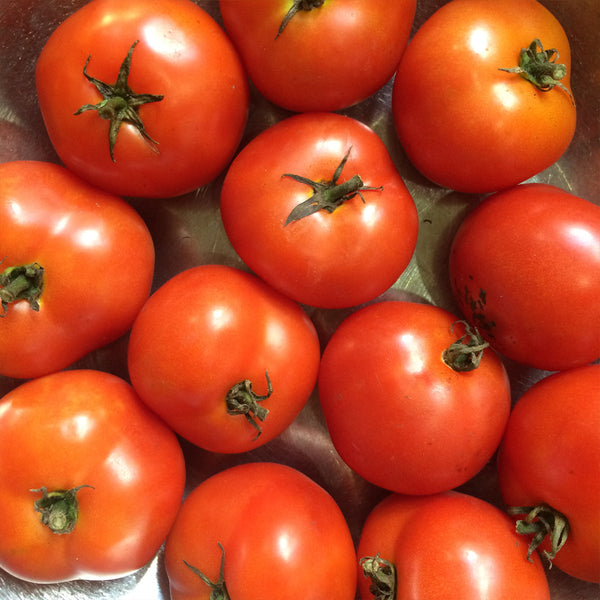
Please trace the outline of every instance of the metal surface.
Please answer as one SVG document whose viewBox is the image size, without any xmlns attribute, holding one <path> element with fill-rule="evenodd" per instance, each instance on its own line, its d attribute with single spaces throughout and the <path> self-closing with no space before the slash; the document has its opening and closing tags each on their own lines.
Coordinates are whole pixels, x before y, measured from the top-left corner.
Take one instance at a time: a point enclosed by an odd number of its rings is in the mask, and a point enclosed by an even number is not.
<svg viewBox="0 0 600 600">
<path fill-rule="evenodd" d="M 83 4 L 84 0 L 0 0 L 0 160 L 33 159 L 59 162 L 47 138 L 35 97 L 34 72 L 36 58 L 54 27 Z M 469 209 L 481 198 L 444 190 L 425 180 L 408 162 L 395 136 L 389 108 L 391 87 L 388 83 L 375 97 L 343 112 L 372 126 L 385 142 L 415 200 L 420 216 L 420 234 L 415 254 L 404 274 L 386 295 L 429 301 L 457 313 L 445 272 L 451 236 Z M 291 427 L 278 438 L 253 452 L 238 456 L 212 455 L 181 440 L 188 464 L 187 492 L 209 475 L 241 461 L 270 460 L 286 463 L 305 472 L 332 494 L 344 512 L 356 539 L 366 514 L 385 493 L 352 473 L 341 461 L 330 442 L 314 393 L 305 409 Z M 533 179 L 553 184 L 600 204 L 600 79 L 597 50 L 588 50 L 597 44 L 600 27 L 600 2 L 596 0 L 541 0 L 564 25 L 573 47 L 572 86 L 578 105 L 578 127 L 573 142 L 559 162 Z M 178 272 L 194 265 L 217 262 L 245 268 L 226 238 L 219 216 L 219 193 L 222 178 L 190 195 L 173 200 L 145 201 L 132 200 L 153 233 L 157 253 L 154 289 Z M 160 600 L 170 598 L 161 552 L 147 567 L 129 577 L 109 582 L 78 582 L 41 586 L 20 581 L 0 571 L 0 599 L 84 599 Z M 548 572 L 553 600 L 594 600 L 600 598 L 600 586 L 572 579 L 555 568 Z M 84 358 L 74 366 L 102 369 L 126 378 L 126 337 Z M 273 106 L 253 91 L 250 117 L 243 144 L 267 126 L 291 114 Z M 500 505 L 493 460 L 475 478 L 460 489 Z M 349 311 L 308 310 L 324 345 L 336 326 Z M 544 373 L 506 362 L 515 399 Z M 419 0 L 413 31 L 442 4 L 445 0 Z M 217 0 L 205 0 L 197 2 L 220 22 Z M 0 396 L 21 382 L 0 377 Z"/>
</svg>

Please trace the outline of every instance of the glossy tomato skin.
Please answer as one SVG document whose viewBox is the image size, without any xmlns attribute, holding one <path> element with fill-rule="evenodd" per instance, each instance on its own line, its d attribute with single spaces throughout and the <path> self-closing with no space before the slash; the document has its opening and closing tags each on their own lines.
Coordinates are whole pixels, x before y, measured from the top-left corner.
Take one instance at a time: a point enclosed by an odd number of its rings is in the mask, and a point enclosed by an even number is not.
<svg viewBox="0 0 600 600">
<path fill-rule="evenodd" d="M 337 308 L 353 306 L 373 299 L 391 286 L 405 269 L 414 251 L 418 232 L 418 215 L 413 200 L 381 140 L 373 130 L 353 118 L 331 113 L 306 113 L 287 118 L 259 134 L 238 155 L 227 172 L 221 194 L 221 214 L 226 232 L 235 250 L 252 270 L 276 289 L 302 303 L 323 308 Z M 337 183 L 343 184 L 358 174 L 365 186 L 384 189 L 365 190 L 345 201 L 332 212 L 322 210 L 286 224 L 289 214 L 300 204 L 314 195 L 312 186 L 282 175 L 295 174 L 315 182 L 330 181 L 348 151 L 348 157 Z"/>
<path fill-rule="evenodd" d="M 154 245 L 148 228 L 135 210 L 121 198 L 94 188 L 61 166 L 44 162 L 16 161 L 0 164 L 0 254 L 2 261 L 0 272 L 10 267 L 37 263 L 44 269 L 42 293 L 39 299 L 39 310 L 32 310 L 27 299 L 7 304 L 5 316 L 0 319 L 0 373 L 10 377 L 28 379 L 51 373 L 66 367 L 86 354 L 117 339 L 129 329 L 150 292 L 154 269 Z"/>
<path fill-rule="evenodd" d="M 460 324 L 452 330 L 457 317 L 436 306 L 400 301 L 385 301 L 366 306 L 347 317 L 334 333 L 324 351 L 320 367 L 318 388 L 321 404 L 332 440 L 341 457 L 351 468 L 368 481 L 391 491 L 416 495 L 432 494 L 457 487 L 473 477 L 493 455 L 500 441 L 510 411 L 510 391 L 506 371 L 496 354 L 487 348 L 478 367 L 470 372 L 457 372 L 443 361 L 442 353 L 463 334 Z"/>
<path fill-rule="evenodd" d="M 545 93 L 518 75 L 498 70 L 518 66 L 520 49 L 529 47 L 533 39 L 539 39 L 545 50 L 556 49 L 559 54 L 558 62 L 567 66 L 567 75 L 560 81 L 568 90 L 571 62 L 569 42 L 560 24 L 544 6 L 535 0 L 511 0 L 495 3 L 484 0 L 453 0 L 444 5 L 425 22 L 410 42 L 398 69 L 393 88 L 392 109 L 396 128 L 403 147 L 415 167 L 425 176 L 441 186 L 468 193 L 486 193 L 506 188 L 532 177 L 557 161 L 569 145 L 575 131 L 576 108 L 569 94 L 557 86 Z"/>
<path fill-rule="evenodd" d="M 477 326 L 483 336 L 502 354 L 515 361 L 543 370 L 562 370 L 590 363 L 600 356 L 600 307 L 597 301 L 600 293 L 600 207 L 554 186 L 533 183 L 520 185 L 488 197 L 468 215 L 458 230 L 452 244 L 449 262 L 450 278 L 455 297 L 466 319 Z"/>
<path fill-rule="evenodd" d="M 0 497 L 3 509 L 3 533 L 0 539 L 0 566 L 17 577 L 39 583 L 61 582 L 76 579 L 107 579 L 120 577 L 140 568 L 153 558 L 170 530 L 181 501 L 185 479 L 185 468 L 182 451 L 174 433 L 141 402 L 129 384 L 114 375 L 92 370 L 72 370 L 53 374 L 24 383 L 0 399 Z M 71 533 L 56 534 L 41 523 L 39 513 L 34 511 L 34 503 L 41 495 L 38 491 L 43 485 L 50 491 L 72 489 L 82 485 L 88 486 L 78 492 L 79 516 Z"/>
<path fill-rule="evenodd" d="M 36 83 L 40 106 L 50 138 L 62 161 L 71 169 L 96 185 L 125 196 L 154 197 L 173 197 L 194 190 L 215 178 L 230 160 L 240 141 L 246 123 L 249 103 L 248 82 L 237 53 L 223 31 L 210 15 L 190 0 L 95 0 L 85 5 L 62 23 L 52 34 L 39 57 L 36 70 Z M 164 95 L 163 100 L 142 105 L 138 111 L 148 135 L 158 143 L 154 148 L 132 125 L 125 123 L 121 126 L 114 149 L 115 163 L 110 159 L 108 139 L 109 123 L 92 110 L 73 115 L 81 106 L 99 102 L 102 98 L 94 85 L 84 77 L 83 68 L 89 56 L 88 74 L 104 82 L 114 84 L 129 49 L 136 40 L 140 40 L 132 54 L 128 85 L 137 94 Z"/>
<path fill-rule="evenodd" d="M 286 465 L 265 462 L 243 464 L 222 471 L 199 484 L 185 500 L 167 540 L 165 548 L 165 562 L 173 600 L 208 600 L 211 590 L 183 561 L 202 571 L 211 581 L 218 581 L 222 555 L 218 543 L 224 548 L 224 578 L 229 597 L 247 600 L 262 600 L 269 598 L 319 600 L 354 600 L 356 587 L 355 550 L 349 530 L 341 510 L 327 492 L 304 474 Z"/>
<path fill-rule="evenodd" d="M 570 528 L 567 541 L 552 560 L 553 564 L 570 575 L 590 582 L 600 582 L 600 443 L 600 365 L 594 364 L 547 376 L 528 389 L 517 402 L 510 417 L 498 456 L 498 469 L 500 488 L 506 504 L 513 507 L 536 506 L 543 502 L 566 516 Z M 539 549 L 550 550 L 546 541 Z"/>
<path fill-rule="evenodd" d="M 278 0 L 256 0 L 250 3 L 236 0 L 220 0 L 220 8 L 225 28 L 238 49 L 250 78 L 260 92 L 270 101 L 289 110 L 298 112 L 339 110 L 354 104 L 372 95 L 392 77 L 407 44 L 416 8 L 416 0 L 374 1 L 366 3 L 360 0 L 324 1 L 322 5 L 311 10 L 301 10 L 293 17 L 279 36 L 278 31 L 292 3 Z"/>
<path fill-rule="evenodd" d="M 315 387 L 320 355 L 319 341 L 313 324 L 300 306 L 272 289 L 254 275 L 223 265 L 204 265 L 183 271 L 168 281 L 152 295 L 141 311 L 132 328 L 128 353 L 129 374 L 133 385 L 142 399 L 182 436 L 200 447 L 216 452 L 228 453 L 243 452 L 261 445 L 278 435 L 295 419 Z M 259 402 L 269 413 L 260 424 L 261 434 L 240 414 L 228 414 L 225 399 L 231 387 L 247 380 L 256 394 L 269 397 Z M 273 388 L 269 396 L 267 375 Z"/>
<path fill-rule="evenodd" d="M 445 600 L 455 598 L 478 600 L 485 597 L 497 600 L 513 600 L 517 598 L 527 598 L 533 600 L 550 600 L 549 588 L 540 558 L 534 553 L 531 563 L 527 559 L 527 546 L 518 536 L 510 519 L 498 508 L 478 498 L 457 492 L 446 492 L 430 496 L 415 497 L 392 494 L 376 505 L 367 518 L 362 530 L 357 552 L 358 560 L 377 555 L 395 565 L 397 579 L 396 600 Z M 368 590 L 370 579 L 364 576 L 360 567 L 358 581 L 361 600 L 372 600 L 373 596 Z"/>
</svg>

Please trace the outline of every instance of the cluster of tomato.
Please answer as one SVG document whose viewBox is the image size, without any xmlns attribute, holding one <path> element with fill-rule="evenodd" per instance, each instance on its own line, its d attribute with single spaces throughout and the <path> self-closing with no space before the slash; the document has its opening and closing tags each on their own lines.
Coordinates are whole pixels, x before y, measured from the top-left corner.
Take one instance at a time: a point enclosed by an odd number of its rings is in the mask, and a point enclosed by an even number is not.
<svg viewBox="0 0 600 600">
<path fill-rule="evenodd" d="M 172 599 L 262 600 L 266 598 L 336 600 L 365 600 L 475 598 L 549 600 L 548 584 L 540 553 L 574 578 L 600 583 L 600 364 L 600 205 L 544 183 L 521 183 L 558 161 L 575 135 L 576 109 L 569 83 L 570 57 L 567 37 L 555 17 L 536 0 L 452 0 L 435 12 L 409 41 L 417 0 L 329 2 L 325 0 L 219 0 L 220 24 L 192 0 L 92 0 L 70 16 L 50 36 L 37 61 L 36 88 L 47 133 L 61 162 L 10 161 L 0 164 L 0 374 L 20 382 L 0 400 L 0 502 L 4 509 L 0 567 L 18 578 L 37 583 L 121 577 L 146 565 L 163 545 Z M 463 219 L 450 248 L 448 273 L 460 316 L 434 305 L 389 296 L 414 254 L 419 231 L 419 212 L 384 142 L 372 128 L 340 111 L 371 97 L 393 78 L 391 112 L 400 145 L 413 166 L 431 182 L 456 191 L 487 196 Z M 246 453 L 278 437 L 295 421 L 316 388 L 331 442 L 351 472 L 389 494 L 372 508 L 357 541 L 333 496 L 300 471 L 280 463 L 253 461 L 222 470 L 188 491 L 180 439 L 214 454 Z M 155 244 L 146 223 L 127 199 L 172 199 L 212 183 L 220 174 L 220 217 L 228 239 L 246 269 L 217 262 L 182 269 L 161 285 L 155 285 Z M 127 379 L 101 370 L 72 368 L 78 359 L 127 336 Z M 455 490 L 475 477 L 497 453 L 499 490 L 511 516 L 485 500 Z M 506 360 L 550 372 L 513 405 Z M 248 132 L 251 84 L 263 99 L 291 114 Z M 323 345 L 307 308 L 345 310 L 344 317 Z M 101 297 L 92 292 L 103 279 Z"/>
</svg>

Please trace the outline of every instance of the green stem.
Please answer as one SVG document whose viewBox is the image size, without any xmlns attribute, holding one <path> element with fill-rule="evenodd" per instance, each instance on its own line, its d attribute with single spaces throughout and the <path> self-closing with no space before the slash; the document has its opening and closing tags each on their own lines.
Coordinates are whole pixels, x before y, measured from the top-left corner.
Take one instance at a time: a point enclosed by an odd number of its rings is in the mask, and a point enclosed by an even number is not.
<svg viewBox="0 0 600 600">
<path fill-rule="evenodd" d="M 381 558 L 378 553 L 375 557 L 365 557 L 360 560 L 360 565 L 363 571 L 364 576 L 370 578 L 371 582 L 369 590 L 373 597 L 373 600 L 395 600 L 397 583 L 395 566 L 390 562 Z"/>
<path fill-rule="evenodd" d="M 283 19 L 275 39 L 279 37 L 292 19 L 299 11 L 309 11 L 315 8 L 321 7 L 324 3 L 324 0 L 293 0 L 293 3 Z"/>
<path fill-rule="evenodd" d="M 223 546 L 218 541 L 218 545 L 221 551 L 221 559 L 219 577 L 216 582 L 212 582 L 207 576 L 196 567 L 184 560 L 184 564 L 194 572 L 205 584 L 211 588 L 211 592 L 209 600 L 230 600 L 230 597 L 228 593 L 224 579 L 224 570 L 225 554 Z"/>
<path fill-rule="evenodd" d="M 445 363 L 454 370 L 460 372 L 466 372 L 474 370 L 479 366 L 483 355 L 483 351 L 490 345 L 485 341 L 476 328 L 471 326 L 466 321 L 456 321 L 451 328 L 452 332 L 457 323 L 463 324 L 465 329 L 465 334 L 449 346 L 442 354 L 442 358 Z"/>
<path fill-rule="evenodd" d="M 21 300 L 27 300 L 32 310 L 39 311 L 39 299 L 43 290 L 43 281 L 44 269 L 37 263 L 32 263 L 28 264 L 6 268 L 0 275 L 0 305 L 2 310 L 0 317 L 6 316 L 8 304 Z"/>
<path fill-rule="evenodd" d="M 254 392 L 252 388 L 252 382 L 249 380 L 244 380 L 234 385 L 228 392 L 225 399 L 227 413 L 231 415 L 243 415 L 246 419 L 257 431 L 254 441 L 261 435 L 262 431 L 257 421 L 257 419 L 263 423 L 269 411 L 259 403 L 270 397 L 273 391 L 272 385 L 267 371 L 265 371 L 267 383 L 267 394 L 263 395 L 259 395 Z"/>
<path fill-rule="evenodd" d="M 41 513 L 41 521 L 43 525 L 48 527 L 54 534 L 66 534 L 71 532 L 76 525 L 79 513 L 79 506 L 77 498 L 77 493 L 83 488 L 93 488 L 88 485 L 83 485 L 67 490 L 57 490 L 48 492 L 46 487 L 29 490 L 35 493 L 42 492 L 42 497 L 34 502 L 34 510 Z"/>
</svg>

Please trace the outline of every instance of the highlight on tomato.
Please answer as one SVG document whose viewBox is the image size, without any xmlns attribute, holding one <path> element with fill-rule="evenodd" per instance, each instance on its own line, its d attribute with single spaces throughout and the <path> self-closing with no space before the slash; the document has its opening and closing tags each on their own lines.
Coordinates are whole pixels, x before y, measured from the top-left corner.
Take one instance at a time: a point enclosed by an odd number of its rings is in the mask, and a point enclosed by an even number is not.
<svg viewBox="0 0 600 600">
<path fill-rule="evenodd" d="M 142 399 L 180 435 L 201 448 L 219 453 L 239 453 L 258 447 L 277 436 L 291 424 L 306 403 L 315 387 L 320 357 L 319 341 L 313 324 L 299 305 L 271 288 L 256 276 L 226 265 L 200 265 L 186 270 L 172 277 L 151 296 L 140 312 L 132 328 L 129 342 L 128 363 L 131 382 Z"/>
<path fill-rule="evenodd" d="M 573 139 L 576 123 L 576 105 L 570 86 L 571 58 L 569 41 L 563 27 L 547 8 L 535 0 L 505 0 L 498 2 L 483 0 L 453 0 L 442 5 L 416 32 L 403 56 L 395 77 L 392 98 L 392 111 L 399 139 L 409 159 L 423 175 L 437 184 L 460 192 L 477 193 L 494 192 L 522 182 L 549 167 L 561 157 Z"/>
<path fill-rule="evenodd" d="M 415 14 L 416 0 L 371 1 L 357 0 L 293 0 L 286 2 L 275 0 L 254 0 L 250 2 L 235 0 L 220 0 L 219 5 L 225 28 L 239 52 L 251 80 L 258 90 L 270 101 L 289 110 L 300 112 L 338 110 L 354 104 L 372 95 L 391 79 L 406 47 Z"/>
<path fill-rule="evenodd" d="M 341 511 L 329 493 L 300 471 L 281 464 L 264 462 L 242 464 L 222 471 L 201 482 L 185 499 L 165 545 L 165 562 L 172 600 L 199 600 L 224 599 L 264 600 L 268 598 L 326 600 L 354 600 L 356 589 L 355 549 L 347 524 Z"/>
<path fill-rule="evenodd" d="M 173 524 L 182 499 L 185 480 L 184 457 L 175 434 L 143 404 L 128 383 L 112 374 L 91 370 L 70 370 L 52 374 L 21 384 L 0 399 L 0 501 L 3 512 L 2 534 L 0 538 L 0 567 L 16 577 L 35 583 L 55 583 L 79 579 L 102 580 L 122 577 L 146 565 L 157 553 Z"/>
<path fill-rule="evenodd" d="M 510 513 L 517 519 L 517 529 L 530 544 L 530 552 L 538 550 L 555 566 L 574 577 L 596 583 L 600 582 L 600 445 L 600 364 L 592 364 L 546 376 L 530 387 L 517 402 L 511 414 L 498 455 L 498 470 L 500 490 Z"/>
<path fill-rule="evenodd" d="M 371 128 L 355 119 L 332 113 L 305 113 L 284 119 L 256 136 L 236 157 L 227 171 L 221 193 L 221 215 L 227 235 L 233 247 L 249 268 L 277 290 L 301 303 L 322 308 L 350 307 L 372 300 L 392 286 L 408 265 L 415 248 L 418 232 L 418 217 L 415 205 L 383 142 Z"/>
<path fill-rule="evenodd" d="M 162 198 L 179 196 L 209 183 L 224 169 L 236 150 L 246 125 L 249 106 L 248 80 L 238 54 L 222 28 L 205 10 L 190 0 L 92 0 L 68 17 L 49 37 L 38 58 L 36 70 L 36 87 L 42 115 L 52 144 L 65 165 L 95 185 L 123 196 Z"/>
<path fill-rule="evenodd" d="M 14 161 L 0 164 L 0 322 L 0 374 L 19 379 L 35 378 L 65 368 L 88 353 L 115 340 L 127 332 L 150 293 L 154 270 L 154 244 L 147 226 L 132 206 L 119 197 L 91 186 L 63 167 L 55 164 L 32 161 Z"/>
<path fill-rule="evenodd" d="M 404 494 L 421 495 L 437 493 L 457 487 L 475 476 L 490 459 L 498 447 L 509 415 L 511 400 L 508 376 L 502 362 L 474 330 L 447 311 L 432 305 L 393 300 L 375 303 L 359 309 L 346 318 L 336 329 L 324 350 L 319 373 L 318 389 L 321 405 L 333 444 L 346 464 L 367 481 L 386 489 Z"/>
<path fill-rule="evenodd" d="M 358 569 L 358 584 L 361 600 L 447 600 L 451 598 L 509 600 L 524 598 L 531 600 L 550 600 L 548 583 L 540 557 L 535 554 L 528 560 L 526 546 L 515 531 L 511 519 L 498 508 L 487 502 L 472 496 L 453 491 L 417 497 L 393 494 L 386 497 L 371 510 L 364 524 L 357 547 Z"/>
<path fill-rule="evenodd" d="M 590 363 L 600 357 L 600 254 L 600 206 L 554 186 L 537 183 L 519 185 L 487 197 L 466 216 L 453 239 L 449 260 L 449 274 L 454 296 L 464 316 L 498 352 L 515 361 L 539 369 L 552 371 L 568 369 Z"/>
</svg>

